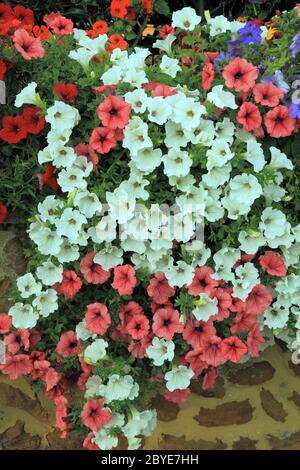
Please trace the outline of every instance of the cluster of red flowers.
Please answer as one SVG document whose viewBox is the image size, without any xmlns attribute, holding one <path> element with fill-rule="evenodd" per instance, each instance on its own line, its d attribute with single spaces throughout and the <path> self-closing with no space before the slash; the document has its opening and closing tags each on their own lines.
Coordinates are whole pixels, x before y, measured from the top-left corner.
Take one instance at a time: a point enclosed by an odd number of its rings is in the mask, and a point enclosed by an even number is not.
<svg viewBox="0 0 300 470">
<path fill-rule="evenodd" d="M 99 118 L 102 122 L 103 127 L 98 127 L 94 129 L 91 135 L 89 143 L 94 150 L 101 154 L 106 154 L 117 145 L 117 142 L 123 140 L 123 131 L 129 120 L 131 112 L 131 105 L 113 95 L 109 95 L 97 108 L 97 113 Z"/>
<path fill-rule="evenodd" d="M 253 132 L 256 137 L 263 137 L 265 132 L 262 126 L 263 121 L 268 134 L 275 138 L 286 137 L 290 136 L 296 129 L 296 119 L 290 118 L 289 107 L 279 104 L 284 95 L 283 91 L 270 82 L 266 83 L 256 83 L 259 73 L 258 68 L 244 59 L 236 57 L 223 68 L 222 74 L 227 88 L 231 89 L 240 94 L 240 98 L 242 102 L 235 119 L 242 125 L 244 130 L 249 132 Z M 206 54 L 206 62 L 202 72 L 202 85 L 205 91 L 209 91 L 213 84 L 215 77 L 215 72 L 212 60 L 218 56 L 218 53 L 209 56 Z M 267 111 L 263 117 L 261 113 L 262 109 L 258 105 L 272 109 Z M 254 99 L 254 102 L 248 100 L 252 95 Z"/>
<path fill-rule="evenodd" d="M 40 114 L 40 109 L 36 107 L 29 106 L 24 108 L 22 114 L 15 116 L 4 116 L 2 119 L 2 128 L 0 131 L 0 139 L 11 144 L 17 143 L 21 140 L 26 138 L 30 134 L 37 135 L 44 129 L 45 125 L 45 118 Z"/>
<path fill-rule="evenodd" d="M 130 20 L 135 20 L 136 16 L 135 10 L 131 4 L 131 0 L 111 0 L 110 10 L 111 16 L 114 17 L 123 19 L 124 18 Z M 153 12 L 153 0 L 139 0 L 148 15 L 151 15 Z"/>
</svg>

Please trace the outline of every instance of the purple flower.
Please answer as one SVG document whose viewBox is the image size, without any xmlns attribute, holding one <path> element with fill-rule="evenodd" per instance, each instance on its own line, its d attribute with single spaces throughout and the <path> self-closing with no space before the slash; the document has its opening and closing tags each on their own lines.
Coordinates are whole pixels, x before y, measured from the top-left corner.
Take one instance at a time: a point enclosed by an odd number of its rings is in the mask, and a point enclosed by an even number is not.
<svg viewBox="0 0 300 470">
<path fill-rule="evenodd" d="M 300 119 L 300 100 L 298 104 L 294 103 L 290 105 L 290 117 L 295 118 L 296 118 Z"/>
<path fill-rule="evenodd" d="M 238 40 L 232 40 L 228 41 L 228 52 L 233 55 L 242 57 L 243 53 L 243 50 L 241 46 L 241 42 Z"/>
<path fill-rule="evenodd" d="M 290 51 L 293 57 L 295 57 L 300 50 L 300 33 L 298 33 L 294 38 L 292 44 L 290 46 Z"/>
<path fill-rule="evenodd" d="M 251 22 L 247 22 L 244 27 L 239 29 L 237 32 L 239 33 L 240 37 L 240 42 L 245 45 L 252 43 L 259 44 L 261 43 L 261 39 L 262 31 L 259 27 L 254 24 L 251 24 Z"/>
</svg>

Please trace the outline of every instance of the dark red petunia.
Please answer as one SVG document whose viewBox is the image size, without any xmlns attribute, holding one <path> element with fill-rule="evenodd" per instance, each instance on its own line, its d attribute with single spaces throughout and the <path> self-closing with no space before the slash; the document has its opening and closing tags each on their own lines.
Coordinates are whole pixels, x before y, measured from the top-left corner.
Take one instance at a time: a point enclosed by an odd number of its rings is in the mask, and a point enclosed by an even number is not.
<svg viewBox="0 0 300 470">
<path fill-rule="evenodd" d="M 74 84 L 69 83 L 67 84 L 63 84 L 62 82 L 58 82 L 54 87 L 54 91 L 59 98 L 65 102 L 69 104 L 72 104 L 77 96 L 78 96 L 78 87 Z"/>
<path fill-rule="evenodd" d="M 49 186 L 52 190 L 57 191 L 60 187 L 57 181 L 57 168 L 51 164 L 47 164 L 45 170 L 45 171 L 40 177 L 40 188 L 42 189 L 44 185 Z"/>
<path fill-rule="evenodd" d="M 0 131 L 0 137 L 2 140 L 12 144 L 18 143 L 21 140 L 26 138 L 28 134 L 27 127 L 22 116 L 4 116 L 2 120 L 2 128 Z"/>
<path fill-rule="evenodd" d="M 0 200 L 0 223 L 1 225 L 7 216 L 7 209 L 5 205 Z"/>
<path fill-rule="evenodd" d="M 34 23 L 34 14 L 32 10 L 21 5 L 16 5 L 13 10 L 13 14 L 14 18 L 19 20 L 23 25 L 33 25 Z"/>
<path fill-rule="evenodd" d="M 36 135 L 40 133 L 44 128 L 46 123 L 44 116 L 42 116 L 40 112 L 41 111 L 39 108 L 33 107 L 27 107 L 25 108 L 24 108 L 22 116 L 23 116 L 24 122 L 27 128 L 28 133 Z"/>
</svg>

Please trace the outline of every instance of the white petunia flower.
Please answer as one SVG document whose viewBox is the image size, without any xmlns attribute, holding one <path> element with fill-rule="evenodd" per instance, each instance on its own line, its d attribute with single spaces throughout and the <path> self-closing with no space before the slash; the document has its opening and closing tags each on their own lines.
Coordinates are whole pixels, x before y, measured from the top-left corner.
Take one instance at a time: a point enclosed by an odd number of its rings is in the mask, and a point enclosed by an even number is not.
<svg viewBox="0 0 300 470">
<path fill-rule="evenodd" d="M 19 302 L 17 302 L 14 306 L 10 308 L 8 312 L 12 319 L 12 323 L 15 328 L 27 329 L 28 328 L 33 328 L 37 323 L 39 315 L 34 312 L 33 308 L 29 305 L 24 304 Z"/>
<path fill-rule="evenodd" d="M 97 361 L 104 359 L 106 355 L 106 350 L 108 346 L 107 342 L 101 338 L 100 339 L 96 339 L 93 343 L 86 347 L 85 351 L 84 352 L 84 359 L 88 362 L 97 363 Z"/>
<path fill-rule="evenodd" d="M 31 273 L 27 273 L 17 279 L 17 287 L 20 293 L 22 298 L 26 299 L 33 295 L 38 295 L 41 291 L 42 287 L 41 283 L 37 282 Z"/>
<path fill-rule="evenodd" d="M 172 50 L 172 46 L 175 40 L 176 40 L 176 36 L 170 34 L 169 33 L 165 39 L 156 40 L 152 47 L 155 48 L 159 49 L 165 52 L 169 55 L 171 54 Z"/>
<path fill-rule="evenodd" d="M 51 124 L 51 127 L 62 131 L 65 129 L 71 129 L 79 123 L 80 117 L 79 113 L 77 109 L 61 101 L 55 101 L 53 106 L 47 109 L 47 113 L 45 117 L 46 121 Z"/>
<path fill-rule="evenodd" d="M 17 94 L 14 105 L 18 108 L 19 108 L 25 104 L 31 104 L 39 107 L 41 99 L 39 95 L 36 91 L 37 83 L 35 82 L 31 82 L 24 88 Z"/>
<path fill-rule="evenodd" d="M 45 318 L 47 317 L 58 309 L 58 304 L 57 300 L 58 296 L 56 291 L 53 289 L 47 289 L 46 291 L 42 291 L 33 301 L 32 305 L 38 310 L 40 315 Z"/>
<path fill-rule="evenodd" d="M 171 392 L 178 389 L 180 390 L 184 390 L 189 387 L 191 379 L 194 375 L 194 371 L 192 369 L 182 365 L 175 367 L 170 371 L 165 374 L 166 388 Z"/>
<path fill-rule="evenodd" d="M 217 107 L 222 109 L 224 108 L 237 109 L 238 107 L 235 101 L 235 97 L 231 92 L 225 91 L 223 89 L 223 85 L 217 85 L 212 88 L 212 89 L 207 95 L 207 100 L 211 102 L 217 106 Z"/>
<path fill-rule="evenodd" d="M 131 92 L 127 92 L 124 96 L 124 98 L 126 102 L 131 104 L 133 111 L 137 113 L 144 113 L 146 110 L 149 99 L 147 95 L 143 89 L 139 88 Z"/>
<path fill-rule="evenodd" d="M 62 281 L 63 267 L 62 265 L 57 266 L 50 261 L 46 261 L 39 266 L 38 265 L 37 270 L 36 272 L 37 276 L 41 281 L 44 285 L 51 286 Z"/>
<path fill-rule="evenodd" d="M 170 116 L 172 112 L 172 110 L 169 104 L 161 97 L 155 97 L 151 99 L 150 98 L 147 105 L 148 111 L 148 117 L 149 121 L 153 122 L 159 125 L 161 125 L 165 124 L 167 120 Z"/>
<path fill-rule="evenodd" d="M 194 268 L 188 264 L 183 261 L 178 261 L 176 265 L 170 266 L 165 273 L 166 276 L 171 287 L 176 287 L 174 286 L 182 287 L 186 284 L 190 284 L 192 282 L 194 275 Z"/>
<path fill-rule="evenodd" d="M 162 159 L 164 164 L 164 172 L 168 177 L 175 176 L 179 177 L 188 175 L 192 164 L 192 160 L 189 155 L 188 152 L 177 149 L 170 149 L 166 155 L 164 155 Z"/>
<path fill-rule="evenodd" d="M 208 22 L 208 23 L 210 27 L 210 36 L 216 36 L 227 31 L 231 29 L 231 25 L 229 21 L 226 17 L 222 15 L 215 16 L 217 17 L 211 18 Z"/>
<path fill-rule="evenodd" d="M 177 27 L 188 31 L 192 31 L 196 28 L 195 27 L 199 25 L 201 21 L 201 16 L 197 16 L 195 9 L 194 9 L 190 7 L 185 7 L 172 13 L 172 25 L 173 27 Z"/>
<path fill-rule="evenodd" d="M 161 68 L 162 72 L 172 77 L 173 78 L 175 78 L 178 72 L 182 70 L 177 59 L 173 59 L 168 57 L 169 56 L 164 55 L 162 58 L 160 65 L 160 70 Z"/>
<path fill-rule="evenodd" d="M 74 205 L 78 207 L 79 211 L 87 218 L 89 218 L 93 217 L 96 213 L 96 212 L 100 213 L 102 206 L 96 194 L 92 193 L 88 191 L 81 191 L 76 193 L 76 195 L 74 199 Z"/>
<path fill-rule="evenodd" d="M 58 236 L 64 236 L 68 238 L 72 242 L 76 243 L 78 236 L 79 232 L 82 228 L 82 225 L 86 224 L 88 219 L 76 209 L 66 208 L 62 214 L 59 220 L 56 221 L 56 227 Z"/>
<path fill-rule="evenodd" d="M 218 312 L 218 302 L 217 298 L 213 298 L 209 297 L 207 293 L 201 293 L 199 297 L 201 299 L 196 301 L 197 306 L 192 310 L 192 313 L 196 319 L 197 320 L 207 321 L 211 316 L 217 314 Z"/>
<path fill-rule="evenodd" d="M 153 360 L 153 364 L 156 366 L 161 366 L 166 361 L 172 361 L 174 357 L 175 345 L 173 341 L 168 341 L 155 337 L 154 337 L 150 346 L 146 349 L 146 353 L 149 358 Z"/>
<path fill-rule="evenodd" d="M 103 269 L 108 270 L 114 267 L 123 263 L 123 250 L 118 248 L 118 247 L 107 244 L 106 243 L 106 247 L 97 253 L 94 259 L 94 263 L 100 264 L 103 268 Z"/>
</svg>

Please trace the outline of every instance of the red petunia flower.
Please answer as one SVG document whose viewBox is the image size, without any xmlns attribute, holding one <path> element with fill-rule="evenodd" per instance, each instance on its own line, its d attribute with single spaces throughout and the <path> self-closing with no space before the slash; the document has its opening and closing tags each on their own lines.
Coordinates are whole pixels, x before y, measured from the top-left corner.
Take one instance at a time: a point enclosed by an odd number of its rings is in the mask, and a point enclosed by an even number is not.
<svg viewBox="0 0 300 470">
<path fill-rule="evenodd" d="M 254 98 L 256 102 L 261 104 L 265 106 L 273 107 L 277 106 L 282 98 L 283 98 L 284 94 L 283 90 L 275 86 L 271 81 L 267 83 L 260 83 L 255 85 L 253 89 Z"/>
<path fill-rule="evenodd" d="M 131 0 L 112 0 L 110 7 L 110 10 L 111 16 L 118 18 L 125 18 L 125 17 L 127 14 L 127 7 L 129 7 L 131 2 Z"/>
<path fill-rule="evenodd" d="M 108 52 L 112 52 L 114 49 L 118 48 L 122 50 L 124 50 L 127 48 L 128 44 L 128 42 L 124 40 L 124 39 L 121 35 L 117 34 L 114 34 L 110 36 L 108 40 L 109 43 Z"/>
<path fill-rule="evenodd" d="M 14 18 L 19 20 L 23 25 L 33 25 L 34 23 L 34 14 L 32 10 L 21 5 L 16 5 L 13 10 L 13 14 Z"/>
<path fill-rule="evenodd" d="M 245 308 L 239 311 L 238 311 L 230 328 L 231 333 L 234 334 L 238 332 L 247 331 L 251 329 L 256 322 L 257 320 L 257 315 L 253 313 L 250 309 Z"/>
<path fill-rule="evenodd" d="M 107 127 L 113 130 L 117 129 L 121 129 L 125 128 L 128 123 L 130 117 L 131 111 L 131 105 L 113 95 L 111 95 L 106 98 L 104 102 L 99 105 L 97 109 L 97 113 L 99 118 L 102 122 L 103 126 Z"/>
<path fill-rule="evenodd" d="M 53 20 L 49 22 L 49 27 L 54 30 L 53 31 L 55 34 L 60 35 L 68 35 L 72 33 L 73 31 L 74 24 L 73 24 L 72 20 L 69 19 L 61 15 L 57 16 L 53 19 Z"/>
<path fill-rule="evenodd" d="M 7 354 L 5 364 L 0 365 L 0 370 L 3 374 L 8 375 L 10 380 L 17 380 L 20 376 L 27 375 L 31 373 L 33 367 L 32 362 L 27 355 L 21 354 L 15 355 Z"/>
<path fill-rule="evenodd" d="M 67 84 L 63 84 L 62 82 L 58 82 L 54 87 L 54 91 L 59 98 L 65 102 L 69 104 L 72 104 L 77 96 L 78 96 L 78 87 L 74 84 L 69 83 Z"/>
<path fill-rule="evenodd" d="M 111 410 L 103 408 L 103 399 L 98 399 L 96 400 L 88 400 L 84 405 L 81 414 L 81 418 L 85 426 L 86 426 L 93 431 L 96 432 L 98 431 L 109 423 L 112 417 Z"/>
<path fill-rule="evenodd" d="M 263 255 L 259 257 L 259 262 L 261 267 L 264 268 L 267 273 L 273 276 L 280 277 L 284 277 L 287 273 L 287 269 L 282 259 L 276 252 L 270 251 L 268 252 L 267 252 Z"/>
<path fill-rule="evenodd" d="M 212 291 L 211 291 L 210 295 L 218 299 L 218 313 L 211 318 L 214 320 L 221 321 L 229 317 L 229 309 L 231 308 L 232 302 L 232 294 L 231 289 L 226 288 L 216 288 Z"/>
<path fill-rule="evenodd" d="M 140 340 L 148 335 L 148 334 L 150 330 L 149 320 L 148 319 L 145 315 L 141 314 L 142 315 L 136 315 L 132 317 L 128 323 L 127 322 L 126 329 L 127 333 L 131 335 L 134 340 Z"/>
<path fill-rule="evenodd" d="M 98 127 L 93 130 L 93 131 L 89 141 L 90 146 L 95 150 L 101 154 L 105 154 L 109 152 L 112 148 L 116 146 L 117 143 L 114 132 L 111 129 L 102 127 Z"/>
<path fill-rule="evenodd" d="M 215 386 L 216 381 L 217 377 L 217 373 L 215 369 L 211 368 L 210 368 L 208 372 L 205 375 L 203 380 L 202 385 L 203 390 L 210 390 L 214 388 Z"/>
<path fill-rule="evenodd" d="M 143 314 L 143 310 L 141 306 L 135 301 L 130 301 L 127 305 L 122 305 L 120 309 L 119 314 L 120 321 L 126 325 L 130 319 L 134 316 Z"/>
<path fill-rule="evenodd" d="M 8 352 L 14 354 L 16 354 L 22 347 L 27 352 L 30 346 L 29 335 L 30 337 L 29 331 L 26 329 L 19 329 L 14 333 L 12 333 L 8 335 L 4 338 L 4 343 L 6 346 Z"/>
<path fill-rule="evenodd" d="M 68 401 L 66 397 L 61 394 L 53 399 L 56 406 L 56 426 L 61 432 L 61 436 L 59 436 L 63 439 L 66 438 L 67 434 L 67 407 Z"/>
<path fill-rule="evenodd" d="M 236 363 L 240 362 L 241 359 L 247 351 L 247 348 L 243 342 L 236 336 L 231 336 L 227 338 L 226 338 L 222 341 L 221 348 L 222 353 L 224 357 L 225 358 L 230 361 Z"/>
<path fill-rule="evenodd" d="M 74 297 L 82 287 L 82 283 L 81 279 L 77 276 L 76 272 L 72 270 L 68 271 L 63 272 L 63 279 L 61 283 L 58 283 L 53 286 L 59 294 L 63 294 L 65 298 L 66 299 L 70 299 Z"/>
<path fill-rule="evenodd" d="M 194 349 L 190 351 L 186 354 L 184 358 L 190 366 L 194 372 L 196 377 L 198 377 L 207 367 L 207 363 L 203 361 L 202 356 L 202 348 L 197 348 L 199 349 Z"/>
<path fill-rule="evenodd" d="M 49 186 L 52 190 L 56 191 L 60 188 L 59 184 L 57 182 L 57 168 L 51 164 L 47 164 L 45 170 L 43 174 L 39 176 L 40 189 L 42 189 L 44 185 Z"/>
<path fill-rule="evenodd" d="M 122 266 L 116 266 L 114 269 L 114 280 L 112 284 L 111 283 L 112 288 L 118 291 L 119 295 L 131 295 L 135 286 L 136 286 L 137 282 L 134 269 L 131 265 L 127 264 Z"/>
<path fill-rule="evenodd" d="M 0 223 L 1 225 L 7 216 L 7 209 L 5 205 L 0 200 Z"/>
<path fill-rule="evenodd" d="M 238 113 L 237 114 L 236 118 L 239 123 L 243 125 L 244 130 L 249 132 L 261 126 L 262 120 L 259 110 L 257 106 L 250 102 L 244 102 L 241 106 Z"/>
<path fill-rule="evenodd" d="M 35 37 L 41 39 L 39 40 L 44 41 L 51 36 L 51 34 L 48 28 L 49 27 L 47 27 L 43 25 L 40 26 L 34 25 L 32 31 Z"/>
<path fill-rule="evenodd" d="M 100 264 L 94 263 L 94 259 L 96 255 L 95 251 L 86 255 L 80 262 L 80 270 L 84 277 L 89 283 L 94 284 L 103 284 L 110 278 L 110 273 L 102 268 Z"/>
<path fill-rule="evenodd" d="M 91 30 L 87 31 L 88 36 L 93 39 L 94 38 L 98 37 L 98 36 L 106 34 L 108 31 L 108 26 L 105 20 L 99 20 L 94 23 Z"/>
<path fill-rule="evenodd" d="M 176 288 L 171 288 L 164 273 L 159 272 L 156 273 L 154 278 L 152 278 L 148 287 L 147 288 L 147 292 L 150 297 L 152 297 L 155 302 L 159 304 L 162 304 L 168 301 L 170 297 L 175 296 Z"/>
<path fill-rule="evenodd" d="M 99 452 L 99 447 L 94 443 L 92 441 L 93 438 L 95 437 L 93 432 L 90 432 L 86 437 L 83 442 L 83 448 L 88 449 L 86 450 L 96 451 L 98 450 Z"/>
<path fill-rule="evenodd" d="M 62 375 L 56 371 L 53 367 L 49 367 L 47 371 L 44 378 L 46 385 L 46 391 L 48 392 L 54 388 L 58 383 L 61 379 Z"/>
<path fill-rule="evenodd" d="M 39 38 L 35 38 L 29 35 L 25 29 L 18 29 L 13 36 L 13 40 L 15 47 L 18 51 L 22 55 L 24 59 L 29 60 L 36 58 L 43 58 L 45 54 L 45 51 L 43 47 Z"/>
<path fill-rule="evenodd" d="M 272 302 L 272 296 L 268 289 L 262 284 L 259 284 L 253 288 L 246 300 L 246 309 L 251 312 L 255 315 L 261 315 Z"/>
<path fill-rule="evenodd" d="M 183 390 L 177 389 L 176 389 L 172 392 L 171 392 L 168 390 L 165 391 L 165 396 L 166 400 L 171 401 L 169 402 L 180 404 L 185 402 L 190 395 L 191 394 L 191 390 L 188 388 Z"/>
<path fill-rule="evenodd" d="M 57 344 L 56 348 L 56 352 L 65 358 L 69 357 L 72 355 L 78 355 L 81 351 L 82 349 L 76 335 L 74 331 L 67 331 L 61 335 L 59 342 Z"/>
<path fill-rule="evenodd" d="M 2 60 L 0 60 L 0 80 L 2 80 L 3 79 L 5 74 L 7 70 L 7 68 L 5 62 Z"/>
<path fill-rule="evenodd" d="M 153 13 L 153 8 L 152 10 L 153 4 L 152 0 L 141 0 L 141 2 L 145 8 L 146 9 L 146 13 L 149 15 Z"/>
<path fill-rule="evenodd" d="M 150 345 L 152 342 L 152 337 L 148 335 L 144 337 L 139 341 L 136 341 L 132 340 L 129 345 L 128 347 L 128 351 L 130 352 L 132 356 L 138 359 L 142 359 L 144 358 L 146 354 L 146 350 Z"/>
<path fill-rule="evenodd" d="M 226 362 L 226 358 L 224 358 L 223 353 L 221 349 L 222 339 L 216 335 L 206 336 L 201 346 L 203 351 L 202 354 L 202 360 L 209 365 L 216 367 Z"/>
<path fill-rule="evenodd" d="M 45 118 L 41 115 L 41 111 L 39 108 L 33 107 L 27 107 L 23 109 L 22 118 L 23 116 L 24 123 L 27 129 L 28 133 L 35 135 L 39 134 L 44 128 L 46 124 Z"/>
<path fill-rule="evenodd" d="M 193 280 L 191 284 L 186 286 L 190 295 L 198 296 L 202 293 L 210 294 L 213 289 L 219 285 L 219 281 L 216 280 L 210 277 L 211 274 L 214 274 L 214 270 L 211 267 L 205 266 L 201 267 L 196 268 Z"/>
<path fill-rule="evenodd" d="M 211 62 L 207 62 L 204 67 L 202 71 L 202 86 L 205 91 L 209 91 L 210 90 L 214 80 L 215 76 L 215 71 L 212 63 Z"/>
<path fill-rule="evenodd" d="M 268 132 L 272 137 L 278 138 L 283 137 L 287 137 L 291 135 L 295 129 L 296 120 L 290 117 L 289 108 L 283 105 L 279 105 L 266 113 L 264 120 L 265 125 Z"/>
<path fill-rule="evenodd" d="M 174 28 L 166 24 L 159 30 L 159 33 L 162 38 L 166 38 L 167 36 L 171 34 L 172 35 L 174 34 L 175 30 Z"/>
<path fill-rule="evenodd" d="M 179 320 L 179 312 L 173 308 L 167 307 L 169 308 L 161 308 L 156 311 L 153 317 L 153 322 L 152 329 L 154 334 L 160 338 L 167 340 L 172 340 L 175 333 L 182 333 L 184 326 Z"/>
<path fill-rule="evenodd" d="M 252 89 L 258 76 L 258 68 L 254 66 L 248 62 L 244 59 L 237 57 L 224 67 L 222 74 L 225 81 L 226 86 L 233 89 L 238 92 L 242 91 L 246 92 Z"/>
<path fill-rule="evenodd" d="M 24 120 L 22 116 L 4 116 L 2 120 L 2 124 L 3 128 L 0 131 L 0 137 L 2 140 L 12 144 L 18 143 L 21 140 L 26 138 L 28 134 L 27 128 L 25 124 Z"/>
<path fill-rule="evenodd" d="M 203 322 L 205 321 L 195 321 L 187 320 L 184 326 L 183 335 L 183 339 L 196 350 L 202 346 L 204 340 L 208 337 L 216 334 L 216 330 L 211 321 Z"/>
<path fill-rule="evenodd" d="M 260 332 L 260 325 L 257 323 L 255 323 L 250 330 L 249 333 L 247 340 L 248 354 L 252 357 L 259 357 L 259 352 L 262 344 L 265 343 L 265 340 Z"/>
<path fill-rule="evenodd" d="M 101 303 L 94 303 L 87 306 L 87 311 L 85 317 L 87 330 L 91 331 L 96 334 L 103 335 L 105 334 L 107 330 L 111 323 L 111 317 L 105 305 Z"/>
<path fill-rule="evenodd" d="M 9 23 L 13 16 L 12 8 L 8 5 L 4 3 L 0 3 L 0 24 Z"/>
<path fill-rule="evenodd" d="M 0 316 L 0 334 L 5 334 L 9 332 L 11 328 L 12 324 L 12 317 L 5 313 L 1 313 Z"/>
</svg>

